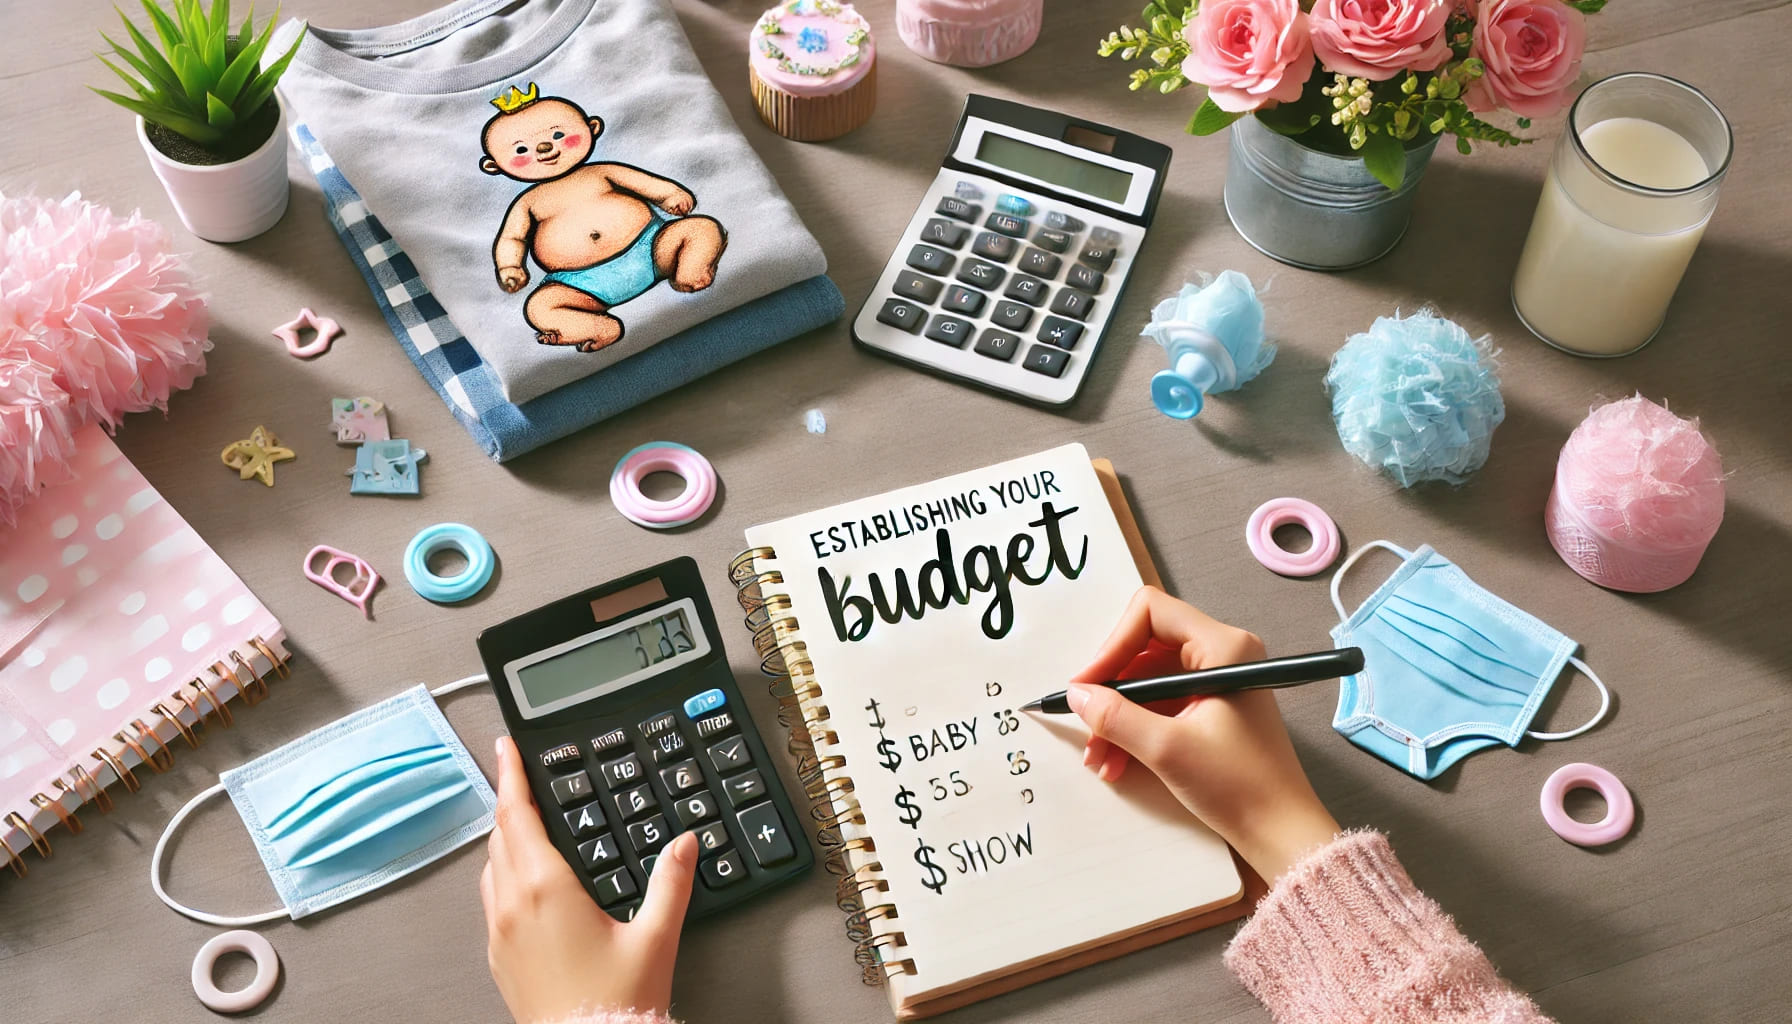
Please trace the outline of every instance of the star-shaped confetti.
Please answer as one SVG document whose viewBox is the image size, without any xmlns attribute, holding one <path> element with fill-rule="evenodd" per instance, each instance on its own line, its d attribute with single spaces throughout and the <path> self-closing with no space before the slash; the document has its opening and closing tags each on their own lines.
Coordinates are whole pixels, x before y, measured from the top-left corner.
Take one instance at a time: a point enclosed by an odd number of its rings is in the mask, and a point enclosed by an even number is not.
<svg viewBox="0 0 1792 1024">
<path fill-rule="evenodd" d="M 254 476 L 270 488 L 274 485 L 274 463 L 294 459 L 297 455 L 290 449 L 280 446 L 275 435 L 258 425 L 247 439 L 233 442 L 222 450 L 221 459 L 224 465 L 239 472 L 240 479 L 247 480 Z"/>
<path fill-rule="evenodd" d="M 277 327 L 271 333 L 283 342 L 291 355 L 300 358 L 309 358 L 321 354 L 329 349 L 334 339 L 344 333 L 337 321 L 327 317 L 319 317 L 308 307 L 302 309 L 294 319 Z M 315 331 L 315 338 L 309 343 L 300 343 L 299 334 L 306 327 Z"/>
</svg>

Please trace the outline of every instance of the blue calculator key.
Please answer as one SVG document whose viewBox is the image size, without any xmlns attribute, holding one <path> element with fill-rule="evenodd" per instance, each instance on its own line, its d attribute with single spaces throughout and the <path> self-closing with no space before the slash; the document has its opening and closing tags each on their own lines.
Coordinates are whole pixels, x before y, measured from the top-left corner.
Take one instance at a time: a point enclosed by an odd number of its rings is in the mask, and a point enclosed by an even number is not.
<svg viewBox="0 0 1792 1024">
<path fill-rule="evenodd" d="M 583 839 L 600 831 L 604 828 L 605 821 L 601 808 L 596 802 L 562 812 L 569 830 L 576 838 Z"/>
<path fill-rule="evenodd" d="M 746 879 L 747 874 L 737 853 L 731 851 L 721 856 L 700 863 L 700 871 L 706 886 L 711 889 L 720 889 Z"/>
<path fill-rule="evenodd" d="M 584 771 L 579 771 L 572 774 L 554 778 L 549 785 L 558 805 L 564 807 L 590 800 L 595 794 L 590 776 Z"/>
<path fill-rule="evenodd" d="M 726 703 L 726 694 L 718 688 L 712 688 L 685 700 L 683 704 L 684 713 L 688 718 L 695 719 L 723 707 Z"/>
<path fill-rule="evenodd" d="M 991 213 L 984 223 L 984 227 L 1010 237 L 1023 238 L 1029 233 L 1029 222 L 1023 218 L 1001 213 Z"/>
<path fill-rule="evenodd" d="M 1020 217 L 1030 217 L 1036 210 L 1034 204 L 1022 197 L 1010 194 L 1003 194 L 996 199 L 995 208 L 999 212 Z"/>
<path fill-rule="evenodd" d="M 1081 231 L 1085 225 L 1078 219 L 1057 211 L 1053 211 L 1046 214 L 1044 220 L 1045 227 L 1057 231 L 1073 233 Z"/>
</svg>

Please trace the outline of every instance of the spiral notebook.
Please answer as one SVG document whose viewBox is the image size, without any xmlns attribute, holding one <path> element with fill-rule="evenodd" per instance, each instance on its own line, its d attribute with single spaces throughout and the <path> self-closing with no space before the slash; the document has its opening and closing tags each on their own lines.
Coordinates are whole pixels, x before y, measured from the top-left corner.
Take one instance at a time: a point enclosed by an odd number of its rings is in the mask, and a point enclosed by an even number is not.
<svg viewBox="0 0 1792 1024">
<path fill-rule="evenodd" d="M 1142 582 L 1157 580 L 1110 465 L 1093 464 L 1082 445 L 1072 445 L 751 529 L 731 570 L 758 649 L 774 682 L 840 894 L 865 981 L 887 984 L 899 1020 L 928 1016 L 1244 914 L 1247 882 L 1226 843 L 1190 815 L 1150 773 L 1136 770 L 1110 786 L 1081 766 L 1086 730 L 1076 718 L 1018 714 L 1016 707 L 1055 688 L 1091 657 Z"/>
<path fill-rule="evenodd" d="M 110 810 L 113 786 L 135 793 L 145 775 L 167 770 L 174 743 L 199 744 L 204 723 L 232 724 L 231 700 L 253 705 L 268 695 L 268 678 L 286 674 L 284 634 L 275 618 L 124 456 L 98 425 L 78 433 L 71 481 L 47 488 L 19 510 L 16 527 L 0 532 L 0 861 L 22 877 L 27 847 L 47 858 L 55 825 L 78 833 L 83 805 Z"/>
</svg>

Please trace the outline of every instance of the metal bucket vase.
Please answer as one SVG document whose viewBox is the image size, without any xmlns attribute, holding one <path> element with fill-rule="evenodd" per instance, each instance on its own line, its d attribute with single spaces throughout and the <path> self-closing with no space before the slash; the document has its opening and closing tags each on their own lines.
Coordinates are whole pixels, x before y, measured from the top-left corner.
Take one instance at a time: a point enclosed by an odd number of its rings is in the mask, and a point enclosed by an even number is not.
<svg viewBox="0 0 1792 1024">
<path fill-rule="evenodd" d="M 1224 198 L 1227 213 L 1236 230 L 1251 245 L 1272 258 L 1301 268 L 1331 271 L 1361 266 L 1379 259 L 1394 248 L 1407 230 L 1417 189 L 1437 145 L 1437 137 L 1406 151 L 1406 175 L 1399 190 L 1389 190 L 1371 175 L 1360 158 L 1340 156 L 1316 150 L 1271 130 L 1254 117 L 1245 117 L 1233 123 Z"/>
</svg>

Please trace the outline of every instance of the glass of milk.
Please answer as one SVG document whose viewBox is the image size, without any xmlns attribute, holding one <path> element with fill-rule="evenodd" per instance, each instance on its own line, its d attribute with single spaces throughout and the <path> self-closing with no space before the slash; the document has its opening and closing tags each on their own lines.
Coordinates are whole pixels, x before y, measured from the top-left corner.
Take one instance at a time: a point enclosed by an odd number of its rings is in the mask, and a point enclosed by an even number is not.
<svg viewBox="0 0 1792 1024">
<path fill-rule="evenodd" d="M 1546 343 L 1574 354 L 1607 357 L 1627 354 L 1647 344 L 1661 327 L 1667 308 L 1715 207 L 1732 152 L 1731 127 L 1715 105 L 1699 91 L 1674 79 L 1648 73 L 1625 73 L 1589 85 L 1575 102 L 1565 131 L 1556 148 L 1513 283 L 1513 305 L 1523 323 Z"/>
</svg>

